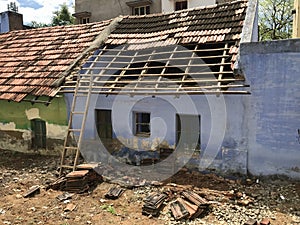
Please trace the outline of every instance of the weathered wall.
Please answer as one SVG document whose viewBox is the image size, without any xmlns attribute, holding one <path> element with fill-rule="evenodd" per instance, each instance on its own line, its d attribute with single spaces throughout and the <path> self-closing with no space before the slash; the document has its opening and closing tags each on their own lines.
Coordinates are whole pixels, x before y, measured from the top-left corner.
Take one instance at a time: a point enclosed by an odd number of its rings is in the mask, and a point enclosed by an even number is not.
<svg viewBox="0 0 300 225">
<path fill-rule="evenodd" d="M 300 177 L 300 138 L 298 132 L 300 128 L 300 39 L 275 41 L 257 43 L 249 43 L 241 45 L 241 57 L 240 65 L 242 70 L 251 86 L 252 96 L 248 99 L 247 108 L 247 123 L 244 129 L 248 131 L 249 167 L 249 171 L 254 174 L 284 174 L 294 177 Z"/>
<path fill-rule="evenodd" d="M 119 139 L 128 148 L 144 150 L 156 150 L 158 145 L 174 148 L 176 137 L 176 113 L 201 115 L 200 127 L 196 122 L 193 127 L 195 131 L 200 129 L 201 137 L 201 158 L 198 159 L 195 165 L 201 169 L 205 169 L 209 166 L 220 171 L 240 172 L 245 173 L 246 169 L 247 142 L 245 136 L 244 123 L 245 107 L 244 103 L 246 96 L 226 96 L 222 97 L 210 96 L 192 96 L 187 98 L 182 96 L 178 97 L 171 96 L 159 97 L 141 97 L 117 96 L 93 96 L 91 100 L 91 107 L 88 114 L 85 132 L 85 140 L 97 140 L 97 133 L 95 125 L 95 109 L 112 109 L 114 137 Z M 151 136 L 148 138 L 136 138 L 133 133 L 133 111 L 144 112 L 149 112 L 151 115 Z M 74 127 L 79 127 L 80 121 L 74 120 Z M 183 156 L 180 160 L 184 160 Z M 69 98 L 68 102 L 72 101 Z"/>
<path fill-rule="evenodd" d="M 105 20 L 117 17 L 120 15 L 132 15 L 132 9 L 125 3 L 129 1 L 127 0 L 108 0 L 110 1 L 104 0 L 88 0 L 90 1 L 82 0 L 76 0 L 75 3 L 75 12 L 85 12 L 83 11 L 91 12 L 92 16 L 91 14 L 90 22 L 93 22 Z M 153 0 L 151 5 L 150 12 L 152 13 L 156 13 L 161 12 L 161 0 Z"/>
<path fill-rule="evenodd" d="M 38 152 L 44 154 L 58 154 L 62 149 L 64 138 L 66 134 L 67 124 L 67 117 L 66 106 L 63 98 L 54 98 L 49 106 L 42 104 L 32 104 L 28 102 L 14 103 L 16 102 L 1 101 L 0 116 L 0 148 L 5 149 L 24 152 Z M 31 119 L 40 119 L 46 121 L 47 143 L 47 149 L 31 149 L 32 144 Z"/>
</svg>

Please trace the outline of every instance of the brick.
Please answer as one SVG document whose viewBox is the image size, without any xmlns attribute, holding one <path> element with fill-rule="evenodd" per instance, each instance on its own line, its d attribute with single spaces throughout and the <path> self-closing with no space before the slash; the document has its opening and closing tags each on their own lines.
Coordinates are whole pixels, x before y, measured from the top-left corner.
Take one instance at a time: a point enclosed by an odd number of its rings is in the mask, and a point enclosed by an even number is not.
<svg viewBox="0 0 300 225">
<path fill-rule="evenodd" d="M 260 223 L 260 225 L 270 225 L 271 223 L 270 224 L 270 219 L 266 218 L 264 218 Z"/>
</svg>

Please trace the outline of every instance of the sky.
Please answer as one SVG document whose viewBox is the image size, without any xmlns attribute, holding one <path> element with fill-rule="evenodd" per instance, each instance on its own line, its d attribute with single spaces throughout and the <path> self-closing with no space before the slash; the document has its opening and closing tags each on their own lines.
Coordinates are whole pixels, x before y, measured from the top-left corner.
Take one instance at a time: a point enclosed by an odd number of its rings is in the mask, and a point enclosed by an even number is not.
<svg viewBox="0 0 300 225">
<path fill-rule="evenodd" d="M 66 3 L 69 7 L 70 13 L 74 13 L 73 5 L 75 4 L 75 0 L 0 0 L 0 12 L 8 11 L 7 10 L 7 5 L 11 2 L 15 2 L 19 9 L 18 12 L 23 15 L 23 20 L 24 24 L 28 24 L 32 22 L 30 21 L 35 21 L 39 23 L 50 23 L 54 11 L 58 10 L 60 5 L 64 3 Z"/>
</svg>

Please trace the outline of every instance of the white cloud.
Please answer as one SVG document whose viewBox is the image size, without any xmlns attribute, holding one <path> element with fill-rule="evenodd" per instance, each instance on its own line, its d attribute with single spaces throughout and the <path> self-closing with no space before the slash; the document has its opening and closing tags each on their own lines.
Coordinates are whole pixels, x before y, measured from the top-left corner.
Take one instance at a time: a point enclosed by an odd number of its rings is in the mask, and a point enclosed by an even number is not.
<svg viewBox="0 0 300 225">
<path fill-rule="evenodd" d="M 50 23 L 53 15 L 53 12 L 58 9 L 59 9 L 59 6 L 65 2 L 69 7 L 70 12 L 73 13 L 74 11 L 73 7 L 71 6 L 75 4 L 75 0 L 64 0 L 66 1 L 58 0 L 34 0 L 38 3 L 44 7 L 39 8 L 39 9 L 34 10 L 36 9 L 25 7 L 20 7 L 20 2 L 22 2 L 22 0 L 17 0 L 16 3 L 19 8 L 19 13 L 23 14 L 23 18 L 24 24 L 27 24 L 31 22 L 31 21 L 35 21 L 39 23 Z M 0 0 L 0 12 L 7 11 L 7 4 L 13 0 Z"/>
</svg>

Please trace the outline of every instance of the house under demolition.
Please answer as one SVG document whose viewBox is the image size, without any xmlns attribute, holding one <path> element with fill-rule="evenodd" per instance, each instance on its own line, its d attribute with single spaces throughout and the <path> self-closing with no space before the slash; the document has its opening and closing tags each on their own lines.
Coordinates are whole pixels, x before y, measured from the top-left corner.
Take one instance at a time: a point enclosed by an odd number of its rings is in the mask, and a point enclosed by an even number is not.
<svg viewBox="0 0 300 225">
<path fill-rule="evenodd" d="M 262 135 L 268 140 L 272 138 L 273 133 L 265 133 L 271 126 L 261 119 L 270 117 L 269 109 L 257 106 L 271 93 L 270 87 L 265 87 L 265 94 L 256 90 L 262 84 L 257 82 L 264 74 L 261 64 L 261 76 L 252 74 L 254 70 L 250 58 L 257 56 L 249 55 L 245 59 L 240 50 L 243 43 L 257 41 L 257 1 L 238 1 L 228 3 L 164 14 L 119 17 L 108 21 L 83 25 L 37 29 L 29 31 L 7 33 L 0 36 L 0 51 L 2 55 L 0 71 L 0 97 L 6 108 L 2 109 L 0 132 L 3 141 L 0 148 L 20 149 L 24 151 L 34 148 L 40 150 L 45 149 L 49 152 L 63 149 L 62 167 L 76 168 L 80 152 L 86 161 L 107 163 L 120 166 L 131 165 L 152 165 L 156 163 L 158 170 L 176 162 L 175 170 L 189 162 L 190 166 L 201 169 L 213 168 L 220 171 L 264 173 L 284 173 L 294 176 L 300 176 L 296 168 L 299 163 L 295 157 L 299 148 L 296 132 L 297 122 L 284 123 L 284 127 L 293 132 L 286 134 L 287 143 L 281 138 L 277 143 L 268 141 L 265 145 L 261 139 Z M 280 167 L 275 156 L 287 153 L 275 146 L 285 146 L 289 152 L 286 156 L 286 161 Z M 64 156 L 69 152 L 78 152 L 69 166 Z M 297 107 L 285 108 L 290 115 L 299 108 Z M 284 85 L 291 85 L 288 79 Z M 293 118 L 299 121 L 297 113 Z M 281 127 L 273 127 L 274 132 Z M 300 82 L 292 80 L 294 85 Z M 151 167 L 144 166 L 145 170 Z"/>
</svg>

